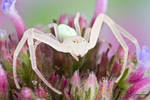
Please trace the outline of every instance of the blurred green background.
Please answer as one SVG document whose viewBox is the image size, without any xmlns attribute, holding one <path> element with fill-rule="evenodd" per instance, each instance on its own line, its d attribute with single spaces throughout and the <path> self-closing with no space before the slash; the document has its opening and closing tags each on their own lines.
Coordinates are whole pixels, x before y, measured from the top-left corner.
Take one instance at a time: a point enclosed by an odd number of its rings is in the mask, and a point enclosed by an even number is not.
<svg viewBox="0 0 150 100">
<path fill-rule="evenodd" d="M 50 23 L 53 19 L 58 19 L 61 14 L 65 13 L 74 15 L 76 12 L 80 12 L 86 16 L 89 22 L 90 22 L 91 19 L 93 15 L 95 7 L 95 0 L 17 0 L 17 9 L 20 15 L 23 17 L 24 21 L 28 28 L 38 24 L 46 24 Z M 111 17 L 115 22 L 119 24 L 135 36 L 139 41 L 141 45 L 148 45 L 150 48 L 150 38 L 149 40 L 150 34 L 150 11 L 149 13 L 150 7 L 150 0 L 108 0 L 108 6 L 107 15 Z M 1 29 L 5 29 L 9 32 L 14 32 L 14 29 L 12 24 L 8 18 L 0 12 L 0 27 Z M 112 34 L 110 34 L 108 30 L 105 34 L 107 38 L 113 38 Z M 115 42 L 117 41 L 113 40 L 111 41 Z"/>
</svg>

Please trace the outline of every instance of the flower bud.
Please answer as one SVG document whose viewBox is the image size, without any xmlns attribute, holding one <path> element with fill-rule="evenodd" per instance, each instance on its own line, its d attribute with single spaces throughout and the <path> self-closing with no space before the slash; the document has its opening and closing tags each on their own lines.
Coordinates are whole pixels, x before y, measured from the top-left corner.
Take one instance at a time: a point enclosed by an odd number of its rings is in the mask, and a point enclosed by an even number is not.
<svg viewBox="0 0 150 100">
<path fill-rule="evenodd" d="M 88 100 L 95 100 L 97 94 L 98 88 L 98 84 L 97 79 L 94 73 L 93 72 L 91 73 L 90 74 L 85 84 L 85 88 L 84 86 L 86 92 L 88 92 L 88 98 L 87 96 Z"/>
<path fill-rule="evenodd" d="M 79 87 L 80 83 L 80 80 L 79 71 L 75 71 L 73 77 L 71 78 L 71 82 L 72 86 L 77 87 Z"/>
<path fill-rule="evenodd" d="M 114 81 L 112 80 L 113 81 L 109 81 L 105 79 L 106 80 L 101 81 L 99 86 L 99 90 L 97 95 L 97 99 L 95 100 L 112 100 L 112 93 L 113 95 L 112 91 L 113 93 Z"/>
<path fill-rule="evenodd" d="M 75 94 L 76 90 L 77 87 L 79 90 L 80 86 L 80 80 L 79 71 L 75 71 L 74 74 L 71 79 L 71 85 L 72 85 L 71 89 L 71 93 L 74 94 Z"/>
<path fill-rule="evenodd" d="M 35 98 L 35 96 L 31 89 L 26 87 L 24 87 L 24 89 L 23 87 L 21 91 L 22 97 L 26 100 L 33 100 L 31 99 Z"/>
</svg>

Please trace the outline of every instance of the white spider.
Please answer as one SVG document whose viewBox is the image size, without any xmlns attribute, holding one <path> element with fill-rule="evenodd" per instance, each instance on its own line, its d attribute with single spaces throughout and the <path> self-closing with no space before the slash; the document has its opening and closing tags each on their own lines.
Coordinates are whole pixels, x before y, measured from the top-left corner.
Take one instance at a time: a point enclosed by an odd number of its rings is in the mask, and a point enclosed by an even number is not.
<svg viewBox="0 0 150 100">
<path fill-rule="evenodd" d="M 45 43 L 50 46 L 56 50 L 60 52 L 69 53 L 78 61 L 78 56 L 79 56 L 83 57 L 90 49 L 94 48 L 98 40 L 99 36 L 103 23 L 103 22 L 107 24 L 109 26 L 117 40 L 120 44 L 124 50 L 124 61 L 122 66 L 122 70 L 120 75 L 116 80 L 116 82 L 118 82 L 122 76 L 122 75 L 125 70 L 127 61 L 128 53 L 128 47 L 126 43 L 121 35 L 122 35 L 127 38 L 132 42 L 136 45 L 135 46 L 140 48 L 140 47 L 136 39 L 130 34 L 118 25 L 110 18 L 107 15 L 103 14 L 98 15 L 92 28 L 91 29 L 89 28 L 87 29 L 85 34 L 83 38 L 81 35 L 79 23 L 79 19 L 80 15 L 78 12 L 74 20 L 75 27 L 76 31 L 72 28 L 66 25 L 62 24 L 58 25 L 53 23 L 43 27 L 43 30 L 47 28 L 51 28 L 54 27 L 54 29 L 56 37 L 52 34 L 51 33 L 47 34 L 40 30 L 35 28 L 28 29 L 24 34 L 24 35 L 18 44 L 14 53 L 13 60 L 13 70 L 14 80 L 17 88 L 21 88 L 20 87 L 17 80 L 16 67 L 16 61 L 20 51 L 21 51 L 21 49 L 26 42 L 27 41 L 29 48 L 30 56 L 32 67 L 32 68 L 38 76 L 48 87 L 54 91 L 59 94 L 61 94 L 61 92 L 53 87 L 43 76 L 37 68 L 35 51 L 37 46 L 38 45 L 42 42 Z M 36 40 L 36 42 L 33 41 Z"/>
</svg>

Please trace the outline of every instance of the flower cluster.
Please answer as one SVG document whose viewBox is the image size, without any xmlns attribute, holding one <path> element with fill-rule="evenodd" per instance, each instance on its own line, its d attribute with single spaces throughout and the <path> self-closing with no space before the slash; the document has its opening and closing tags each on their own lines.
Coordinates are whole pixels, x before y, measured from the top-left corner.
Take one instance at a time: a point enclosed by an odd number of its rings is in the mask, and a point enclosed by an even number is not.
<svg viewBox="0 0 150 100">
<path fill-rule="evenodd" d="M 137 51 L 133 53 L 129 53 L 126 69 L 123 75 L 118 83 L 114 82 L 121 73 L 122 65 L 123 63 L 122 48 L 119 47 L 117 51 L 111 56 L 109 54 L 110 51 L 112 51 L 111 45 L 113 44 L 108 43 L 109 46 L 106 51 L 103 51 L 101 55 L 99 52 L 101 49 L 103 42 L 98 42 L 95 48 L 91 50 L 83 57 L 76 61 L 68 54 L 64 54 L 57 51 L 46 45 L 41 43 L 37 48 L 36 52 L 37 62 L 38 68 L 52 86 L 60 90 L 64 94 L 60 95 L 55 93 L 51 90 L 42 82 L 31 68 L 30 55 L 28 50 L 28 46 L 25 44 L 17 60 L 17 72 L 18 76 L 17 79 L 21 87 L 20 91 L 17 89 L 14 83 L 12 71 L 13 54 L 16 47 L 19 41 L 22 37 L 26 29 L 26 26 L 23 21 L 21 17 L 15 8 L 16 0 L 2 0 L 1 9 L 6 16 L 10 18 L 16 30 L 16 34 L 8 34 L 6 30 L 0 29 L 0 100 L 146 100 L 150 95 L 150 76 L 148 72 L 150 65 L 150 51 L 148 47 L 144 46 L 141 49 L 137 46 Z M 81 34 L 83 34 L 87 28 L 92 27 L 96 17 L 101 13 L 106 13 L 107 5 L 107 0 L 96 0 L 96 7 L 94 15 L 89 25 L 85 16 L 81 15 L 79 19 L 79 23 L 81 30 Z M 62 14 L 55 22 L 57 24 L 66 24 L 75 29 L 74 20 L 75 16 L 66 14 Z M 54 33 L 53 29 L 50 29 L 51 33 Z"/>
</svg>

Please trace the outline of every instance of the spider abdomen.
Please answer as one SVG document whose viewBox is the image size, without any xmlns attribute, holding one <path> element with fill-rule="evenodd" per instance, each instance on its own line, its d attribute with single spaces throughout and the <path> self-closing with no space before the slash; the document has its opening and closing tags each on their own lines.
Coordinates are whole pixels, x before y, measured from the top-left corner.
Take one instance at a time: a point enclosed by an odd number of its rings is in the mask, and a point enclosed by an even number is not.
<svg viewBox="0 0 150 100">
<path fill-rule="evenodd" d="M 59 34 L 59 38 L 62 40 L 63 40 L 69 37 L 76 36 L 77 36 L 77 32 L 72 28 L 69 26 L 64 24 L 60 24 L 58 27 Z"/>
</svg>

